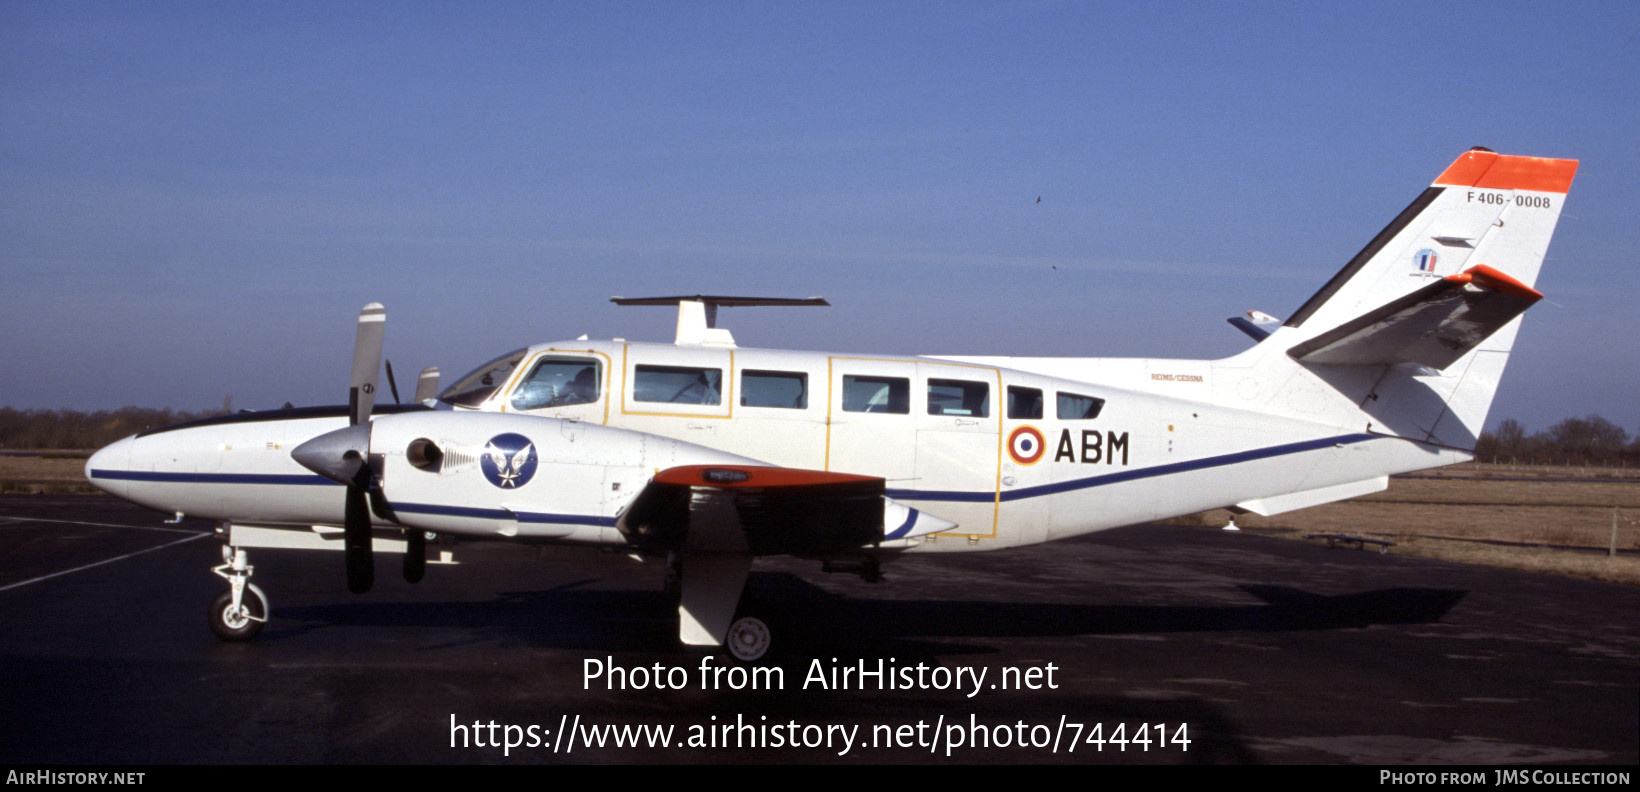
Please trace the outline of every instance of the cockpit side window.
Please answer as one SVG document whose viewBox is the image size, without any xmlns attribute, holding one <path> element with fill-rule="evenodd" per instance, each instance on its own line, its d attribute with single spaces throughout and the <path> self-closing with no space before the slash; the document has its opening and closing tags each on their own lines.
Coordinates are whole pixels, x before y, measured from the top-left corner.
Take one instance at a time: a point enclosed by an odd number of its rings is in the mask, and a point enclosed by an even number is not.
<svg viewBox="0 0 1640 792">
<path fill-rule="evenodd" d="M 481 366 L 459 379 L 439 396 L 440 400 L 454 405 L 475 408 L 483 404 L 507 381 L 513 370 L 523 359 L 527 350 L 520 349 L 497 358 Z"/>
<path fill-rule="evenodd" d="M 512 409 L 521 411 L 584 404 L 597 401 L 600 395 L 601 370 L 598 361 L 584 358 L 543 358 L 536 363 L 510 394 L 509 404 Z"/>
</svg>

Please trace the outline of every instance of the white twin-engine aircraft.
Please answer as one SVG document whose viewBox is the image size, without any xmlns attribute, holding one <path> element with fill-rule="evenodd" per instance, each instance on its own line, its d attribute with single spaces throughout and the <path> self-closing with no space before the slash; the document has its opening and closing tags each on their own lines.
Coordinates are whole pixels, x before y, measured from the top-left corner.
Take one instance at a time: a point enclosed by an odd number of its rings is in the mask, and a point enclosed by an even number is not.
<svg viewBox="0 0 1640 792">
<path fill-rule="evenodd" d="M 990 550 L 1027 545 L 1216 508 L 1270 515 L 1384 490 L 1389 475 L 1469 460 L 1524 311 L 1542 297 L 1533 286 L 1576 168 L 1577 161 L 1508 156 L 1477 148 L 1463 154 L 1285 322 L 1257 312 L 1230 321 L 1259 341 L 1245 352 L 1223 360 L 893 356 L 743 349 L 715 321 L 719 307 L 826 304 L 823 300 L 772 300 L 703 296 L 614 301 L 678 306 L 677 337 L 672 344 L 577 340 L 532 346 L 486 363 L 436 396 L 437 372 L 424 376 L 413 404 L 373 407 L 385 312 L 375 303 L 361 313 L 349 405 L 238 413 L 148 431 L 110 445 L 88 460 L 87 478 L 110 493 L 156 510 L 219 521 L 225 563 L 214 570 L 231 584 L 211 607 L 211 627 L 224 640 L 250 639 L 269 617 L 266 596 L 248 581 L 247 547 L 343 549 L 350 589 L 365 592 L 373 581 L 372 545 L 404 553 L 404 575 L 413 582 L 423 575 L 428 539 L 489 539 L 612 546 L 668 562 L 667 588 L 679 604 L 681 642 L 756 660 L 770 647 L 772 631 L 740 602 L 753 557 L 772 553 L 804 557 L 875 581 L 881 564 L 904 553 Z"/>
</svg>

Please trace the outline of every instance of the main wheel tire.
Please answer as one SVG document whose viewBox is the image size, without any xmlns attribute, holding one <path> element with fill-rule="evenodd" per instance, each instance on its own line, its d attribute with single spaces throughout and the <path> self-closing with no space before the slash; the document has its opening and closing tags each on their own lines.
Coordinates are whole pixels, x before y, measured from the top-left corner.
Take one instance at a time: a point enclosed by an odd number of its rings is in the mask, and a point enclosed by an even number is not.
<svg viewBox="0 0 1640 792">
<path fill-rule="evenodd" d="M 738 661 L 750 663 L 760 660 L 767 654 L 772 644 L 772 632 L 764 620 L 751 616 L 744 616 L 734 620 L 729 629 L 725 643 L 725 647 L 731 656 Z"/>
<path fill-rule="evenodd" d="M 232 591 L 225 591 L 213 600 L 209 610 L 209 621 L 211 629 L 221 641 L 238 642 L 249 640 L 257 635 L 264 625 L 268 610 L 266 598 L 258 588 L 247 585 L 242 596 L 242 612 L 232 608 Z"/>
</svg>

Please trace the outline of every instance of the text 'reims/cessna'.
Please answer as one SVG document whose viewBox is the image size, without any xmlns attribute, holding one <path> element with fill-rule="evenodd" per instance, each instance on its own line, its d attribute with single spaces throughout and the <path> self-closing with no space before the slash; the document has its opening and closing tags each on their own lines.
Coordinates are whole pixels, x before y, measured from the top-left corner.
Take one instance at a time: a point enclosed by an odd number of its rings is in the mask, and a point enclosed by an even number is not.
<svg viewBox="0 0 1640 792">
<path fill-rule="evenodd" d="M 772 632 L 740 599 L 755 556 L 788 554 L 877 580 L 880 565 L 906 553 L 984 551 L 1034 544 L 1220 507 L 1269 515 L 1384 490 L 1389 475 L 1469 460 L 1524 312 L 1542 297 L 1533 287 L 1577 165 L 1576 161 L 1501 155 L 1478 147 L 1462 155 L 1285 322 L 1257 312 L 1231 321 L 1258 341 L 1242 354 L 1219 360 L 892 356 L 741 348 L 715 320 L 719 307 L 825 303 L 821 300 L 678 297 L 616 302 L 678 306 L 677 336 L 672 344 L 577 340 L 537 345 L 498 357 L 434 396 L 437 375 L 424 376 L 412 405 L 373 406 L 385 312 L 373 303 L 360 316 L 349 405 L 240 413 L 155 429 L 115 442 L 89 459 L 86 476 L 101 489 L 156 510 L 219 521 L 225 563 L 214 570 L 231 584 L 210 610 L 212 628 L 225 640 L 249 639 L 269 617 L 266 597 L 250 582 L 247 547 L 342 549 L 352 591 L 373 585 L 372 545 L 403 553 L 406 579 L 422 577 L 428 536 L 611 546 L 668 563 L 668 589 L 679 602 L 680 641 L 755 660 L 769 648 Z"/>
</svg>

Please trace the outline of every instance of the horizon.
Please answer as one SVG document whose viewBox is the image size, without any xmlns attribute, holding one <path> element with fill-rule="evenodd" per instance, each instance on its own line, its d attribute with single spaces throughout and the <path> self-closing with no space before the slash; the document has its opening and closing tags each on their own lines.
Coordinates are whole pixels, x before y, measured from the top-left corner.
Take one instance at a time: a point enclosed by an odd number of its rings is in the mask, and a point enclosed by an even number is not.
<svg viewBox="0 0 1640 792">
<path fill-rule="evenodd" d="M 228 414 L 221 406 L 196 409 L 173 407 L 153 407 L 138 405 L 123 405 L 118 407 L 93 410 L 76 410 L 58 407 L 32 408 L 19 408 L 0 404 L 0 410 L 15 410 L 19 412 L 65 412 L 76 415 L 89 416 L 101 413 L 116 414 L 127 410 L 168 412 L 195 417 L 205 417 Z M 1628 427 L 1595 413 L 1565 416 L 1540 426 L 1528 425 L 1511 416 L 1489 416 L 1488 427 L 1481 434 L 1496 436 L 1500 425 L 1512 420 L 1520 425 L 1527 436 L 1545 435 L 1556 426 L 1569 421 L 1599 418 L 1606 420 L 1624 430 L 1626 443 L 1640 443 L 1640 428 L 1630 434 Z M 306 405 L 293 405 L 293 407 L 346 407 L 345 403 Z M 259 411 L 251 408 L 242 408 L 235 405 L 231 411 L 234 413 Z M 279 407 L 261 408 L 264 409 L 279 409 Z M 385 400 L 378 405 L 386 405 Z"/>
</svg>

